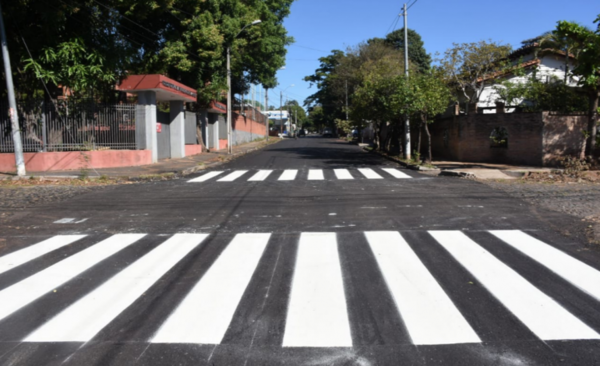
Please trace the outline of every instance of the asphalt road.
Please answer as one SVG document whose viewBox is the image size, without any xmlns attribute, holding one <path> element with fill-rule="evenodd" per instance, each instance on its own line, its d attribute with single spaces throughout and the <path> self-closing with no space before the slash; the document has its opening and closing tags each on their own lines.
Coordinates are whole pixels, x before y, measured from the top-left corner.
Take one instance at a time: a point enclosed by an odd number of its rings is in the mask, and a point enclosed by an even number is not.
<svg viewBox="0 0 600 366">
<path fill-rule="evenodd" d="M 426 176 L 403 168 L 340 140 L 310 137 L 282 142 L 185 179 L 114 187 L 16 214 L 0 231 L 0 365 L 535 365 L 600 365 L 600 253 L 586 249 L 583 240 L 563 234 L 580 223 L 569 216 L 536 208 L 477 182 L 454 178 Z"/>
</svg>

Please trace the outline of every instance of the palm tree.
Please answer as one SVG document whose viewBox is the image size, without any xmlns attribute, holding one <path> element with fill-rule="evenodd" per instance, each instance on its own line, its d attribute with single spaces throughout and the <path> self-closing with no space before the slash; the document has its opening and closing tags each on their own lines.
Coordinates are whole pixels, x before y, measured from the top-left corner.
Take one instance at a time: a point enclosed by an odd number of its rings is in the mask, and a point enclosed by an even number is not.
<svg viewBox="0 0 600 366">
<path fill-rule="evenodd" d="M 565 69 L 564 84 L 567 85 L 570 74 L 569 66 L 569 59 L 573 57 L 576 61 L 584 46 L 572 38 L 562 36 L 555 31 L 548 31 L 535 38 L 521 42 L 524 44 L 530 45 L 535 47 L 534 53 L 534 57 L 537 58 L 539 53 L 545 50 L 559 51 L 560 53 L 564 53 L 565 59 Z M 586 28 L 588 27 L 582 26 Z"/>
</svg>

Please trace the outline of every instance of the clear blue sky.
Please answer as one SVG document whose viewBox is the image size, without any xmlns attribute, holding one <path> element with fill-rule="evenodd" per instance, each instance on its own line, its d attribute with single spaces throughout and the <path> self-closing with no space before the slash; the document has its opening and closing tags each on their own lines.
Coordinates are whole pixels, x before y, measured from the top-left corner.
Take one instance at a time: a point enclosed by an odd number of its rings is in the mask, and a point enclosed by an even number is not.
<svg viewBox="0 0 600 366">
<path fill-rule="evenodd" d="M 408 28 L 416 30 L 423 38 L 427 52 L 433 55 L 437 52 L 442 53 L 454 43 L 471 42 L 490 39 L 510 44 L 515 48 L 519 47 L 521 41 L 554 29 L 558 20 L 576 21 L 595 29 L 593 21 L 600 12 L 600 3 L 596 0 L 572 0 L 568 1 L 548 0 L 508 0 L 500 1 L 478 0 L 418 0 L 409 11 Z M 296 0 L 292 6 L 290 15 L 284 23 L 288 33 L 295 38 L 295 43 L 288 48 L 286 69 L 279 71 L 277 76 L 280 84 L 277 89 L 269 91 L 269 104 L 279 107 L 279 91 L 295 83 L 293 88 L 287 89 L 288 98 L 297 100 L 302 104 L 305 98 L 316 91 L 314 86 L 309 89 L 309 84 L 301 79 L 312 74 L 319 65 L 318 58 L 328 55 L 333 48 L 342 50 L 374 37 L 384 37 L 398 19 L 397 29 L 402 28 L 403 19 L 398 17 L 403 3 L 390 0 Z"/>
</svg>

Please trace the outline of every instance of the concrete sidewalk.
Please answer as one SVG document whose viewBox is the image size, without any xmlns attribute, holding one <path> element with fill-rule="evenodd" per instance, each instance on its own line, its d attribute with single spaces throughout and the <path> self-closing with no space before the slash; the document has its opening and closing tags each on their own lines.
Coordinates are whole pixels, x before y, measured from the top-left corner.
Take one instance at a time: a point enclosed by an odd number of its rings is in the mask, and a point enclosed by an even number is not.
<svg viewBox="0 0 600 366">
<path fill-rule="evenodd" d="M 27 172 L 26 180 L 31 177 L 62 178 L 74 178 L 81 177 L 84 173 L 90 178 L 97 178 L 103 176 L 114 178 L 122 177 L 133 178 L 165 174 L 171 173 L 182 176 L 188 175 L 201 170 L 218 165 L 230 160 L 233 157 L 243 155 L 281 141 L 279 137 L 270 137 L 268 142 L 264 141 L 253 142 L 233 147 L 233 156 L 229 156 L 226 149 L 213 152 L 204 152 L 200 154 L 178 159 L 164 159 L 155 164 L 138 166 L 115 168 L 86 169 L 62 171 L 32 172 Z M 15 174 L 8 174 L 0 173 L 0 179 L 10 178 L 14 178 Z"/>
<path fill-rule="evenodd" d="M 441 170 L 439 175 L 466 177 L 480 179 L 518 179 L 528 172 L 550 172 L 558 169 L 555 168 L 533 167 L 502 164 L 480 163 L 459 162 L 449 161 L 435 161 L 431 163 Z"/>
</svg>

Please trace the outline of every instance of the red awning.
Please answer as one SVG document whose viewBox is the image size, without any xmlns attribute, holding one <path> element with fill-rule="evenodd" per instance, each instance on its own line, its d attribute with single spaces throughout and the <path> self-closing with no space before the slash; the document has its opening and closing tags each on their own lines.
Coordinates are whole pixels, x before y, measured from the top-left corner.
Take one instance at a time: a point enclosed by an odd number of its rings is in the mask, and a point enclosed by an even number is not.
<svg viewBox="0 0 600 366">
<path fill-rule="evenodd" d="M 197 98 L 197 93 L 195 89 L 191 88 L 165 76 L 156 74 L 150 75 L 131 75 L 124 79 L 119 86 L 117 90 L 133 93 L 144 91 L 152 91 L 156 92 L 157 101 L 175 101 L 196 102 Z"/>
</svg>

